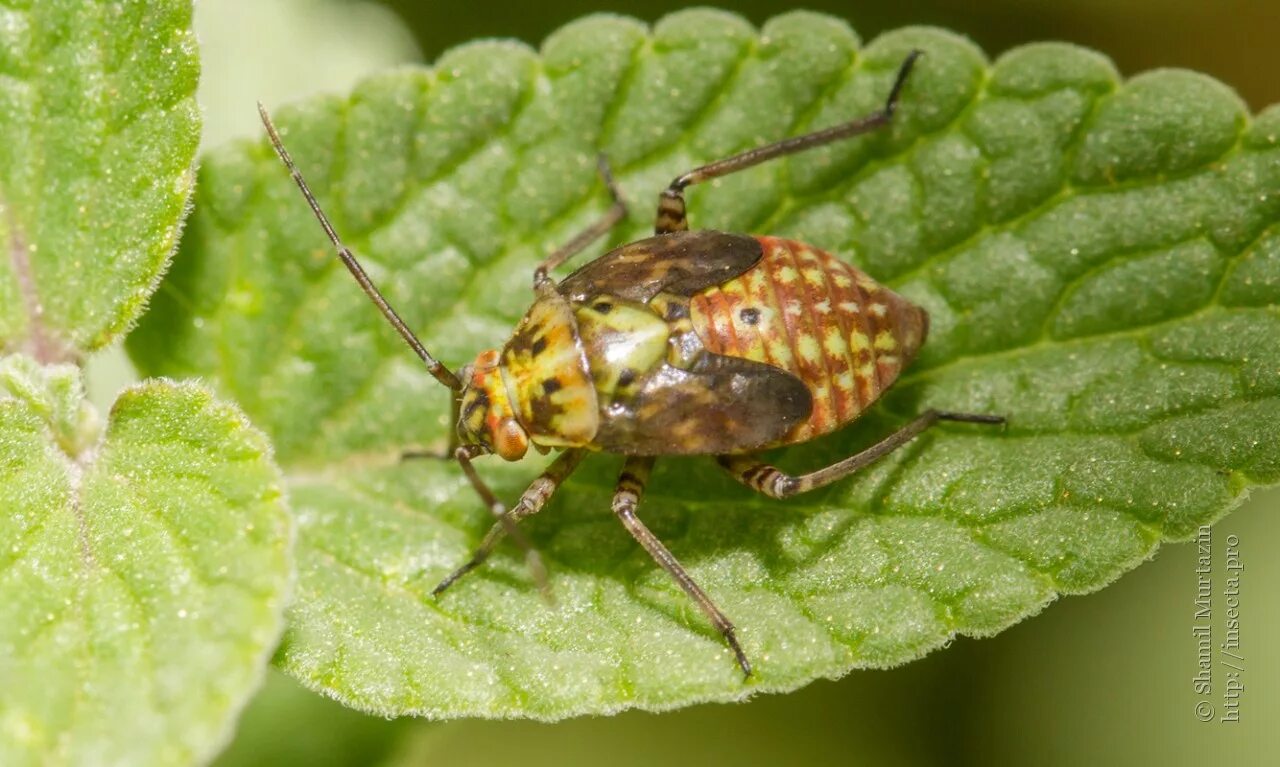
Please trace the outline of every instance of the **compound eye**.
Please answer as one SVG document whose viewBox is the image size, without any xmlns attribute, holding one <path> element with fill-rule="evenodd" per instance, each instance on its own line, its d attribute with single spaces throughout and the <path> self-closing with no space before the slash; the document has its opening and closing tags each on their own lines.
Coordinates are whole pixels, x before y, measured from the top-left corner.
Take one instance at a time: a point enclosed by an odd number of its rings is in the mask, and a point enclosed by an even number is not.
<svg viewBox="0 0 1280 767">
<path fill-rule="evenodd" d="M 515 461 L 524 456 L 528 448 L 528 438 L 522 427 L 513 419 L 503 419 L 493 431 L 493 451 L 507 461 Z"/>
</svg>

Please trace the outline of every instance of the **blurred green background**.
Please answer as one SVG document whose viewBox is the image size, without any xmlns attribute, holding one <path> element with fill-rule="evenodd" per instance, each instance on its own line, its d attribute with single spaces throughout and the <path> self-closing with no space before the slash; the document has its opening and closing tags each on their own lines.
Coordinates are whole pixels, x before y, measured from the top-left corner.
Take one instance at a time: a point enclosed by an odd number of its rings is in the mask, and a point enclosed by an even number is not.
<svg viewBox="0 0 1280 767">
<path fill-rule="evenodd" d="M 1166 546 L 1155 559 L 1096 595 L 1068 598 L 991 640 L 959 639 L 948 649 L 896 670 L 859 672 L 785 696 L 761 697 L 742 705 L 706 705 L 660 716 L 638 712 L 562 723 L 385 721 L 342 709 L 275 673 L 243 718 L 238 735 L 218 765 L 409 765 L 464 764 L 575 765 L 607 760 L 611 767 L 631 765 L 930 764 L 1274 764 L 1280 745 L 1280 617 L 1280 564 L 1271 554 L 1280 538 L 1280 491 L 1261 492 L 1213 529 L 1216 575 L 1225 573 L 1221 555 L 1228 535 L 1237 535 L 1244 563 L 1240 630 L 1245 667 L 1240 724 L 1197 721 L 1193 624 L 1196 552 L 1191 545 Z M 635 4 L 604 0 L 549 0 L 543 3 L 316 0 L 219 0 L 197 4 L 197 26 L 206 65 L 200 94 L 206 117 L 205 147 L 258 133 L 254 101 L 277 105 L 319 91 L 345 91 L 364 74 L 401 63 L 433 60 L 448 47 L 479 37 L 516 37 L 535 45 L 552 30 L 581 15 L 599 10 L 626 13 L 649 21 L 693 3 L 659 0 Z M 1181 66 L 1208 72 L 1236 88 L 1255 111 L 1280 99 L 1276 55 L 1280 16 L 1274 0 L 866 0 L 861 3 L 814 0 L 801 5 L 773 0 L 725 5 L 756 22 L 799 6 L 844 17 L 866 39 L 905 24 L 937 24 L 967 35 L 994 56 L 1021 42 L 1056 38 L 1090 46 L 1109 54 L 1126 75 L 1152 67 Z M 105 404 L 130 373 L 118 350 L 94 360 L 90 373 L 95 400 Z M 1220 636 L 1221 610 L 1213 618 Z M 1220 705 L 1220 688 L 1209 699 Z"/>
</svg>

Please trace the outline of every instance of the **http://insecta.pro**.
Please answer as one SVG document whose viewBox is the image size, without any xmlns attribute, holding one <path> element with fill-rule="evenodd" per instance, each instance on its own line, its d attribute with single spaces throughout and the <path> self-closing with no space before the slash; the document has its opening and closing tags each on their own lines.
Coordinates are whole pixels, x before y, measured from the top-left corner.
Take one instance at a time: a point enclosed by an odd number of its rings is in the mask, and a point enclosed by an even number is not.
<svg viewBox="0 0 1280 767">
<path fill-rule="evenodd" d="M 626 210 L 602 157 L 600 170 L 614 198 L 607 215 L 546 259 L 533 271 L 534 302 L 502 349 L 483 351 L 457 374 L 432 357 L 374 285 L 334 229 L 287 152 L 264 107 L 259 109 L 272 143 L 351 274 L 438 381 L 452 391 L 456 428 L 450 452 L 497 520 L 472 557 L 435 588 L 436 596 L 483 562 L 507 534 L 523 548 L 535 579 L 546 590 L 545 570 L 516 523 L 539 511 L 589 451 L 626 455 L 611 508 L 628 531 L 675 580 L 722 635 L 748 678 L 752 670 L 731 622 L 636 514 L 639 501 L 657 456 L 707 454 L 748 488 L 778 499 L 829 485 L 886 455 L 941 420 L 1001 424 L 1001 416 L 927 410 L 879 442 L 832 465 L 799 476 L 787 474 L 755 457 L 763 449 L 800 443 L 836 431 L 866 411 L 911 362 L 927 335 L 926 312 L 834 256 L 800 242 L 771 237 L 688 230 L 684 189 L 776 158 L 873 131 L 890 124 L 902 89 L 920 53 L 913 50 L 903 62 L 882 109 L 850 122 L 747 151 L 679 175 L 660 196 L 654 236 L 611 250 L 557 283 L 548 274 L 623 220 Z M 560 454 L 509 510 L 477 475 L 472 459 L 491 453 L 516 461 L 531 447 Z"/>
</svg>

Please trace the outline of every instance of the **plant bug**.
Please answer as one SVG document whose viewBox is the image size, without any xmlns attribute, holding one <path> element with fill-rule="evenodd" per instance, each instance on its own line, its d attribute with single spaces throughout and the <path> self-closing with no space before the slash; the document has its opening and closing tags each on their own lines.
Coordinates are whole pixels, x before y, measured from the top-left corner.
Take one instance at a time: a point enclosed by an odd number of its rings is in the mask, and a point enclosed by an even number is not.
<svg viewBox="0 0 1280 767">
<path fill-rule="evenodd" d="M 763 449 L 800 443 L 835 431 L 865 412 L 913 359 L 928 331 L 926 312 L 825 251 L 789 239 L 689 230 L 684 195 L 687 187 L 787 155 L 875 131 L 891 123 L 901 92 L 920 53 L 913 50 L 903 61 L 882 109 L 849 122 L 733 155 L 678 176 L 659 197 L 654 236 L 613 249 L 556 283 L 549 274 L 609 231 L 626 216 L 626 207 L 602 157 L 600 171 L 614 199 L 606 215 L 540 263 L 533 273 L 534 302 L 502 350 L 485 350 L 456 374 L 432 356 L 383 297 L 336 232 L 289 155 L 266 110 L 258 106 L 272 144 L 346 266 L 368 296 L 440 383 L 452 391 L 456 430 L 449 450 L 497 520 L 471 558 L 433 589 L 437 596 L 484 561 L 507 534 L 524 549 L 533 576 L 546 593 L 545 570 L 516 523 L 539 511 L 589 451 L 625 455 L 611 509 L 636 541 L 667 571 L 721 633 L 747 678 L 752 670 L 732 623 L 635 514 L 657 456 L 708 454 L 747 488 L 780 499 L 825 486 L 887 455 L 941 420 L 1001 425 L 1003 416 L 928 410 L 877 443 L 827 467 L 802 475 L 789 475 L 755 457 Z M 477 475 L 472 459 L 489 454 L 516 461 L 532 446 L 560 454 L 509 510 Z"/>
</svg>

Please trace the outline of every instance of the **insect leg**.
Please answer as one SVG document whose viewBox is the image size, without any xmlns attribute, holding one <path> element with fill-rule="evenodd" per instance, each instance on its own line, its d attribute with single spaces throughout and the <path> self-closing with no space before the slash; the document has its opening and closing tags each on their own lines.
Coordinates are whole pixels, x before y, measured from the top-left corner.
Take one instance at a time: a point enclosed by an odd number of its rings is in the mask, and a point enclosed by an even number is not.
<svg viewBox="0 0 1280 767">
<path fill-rule="evenodd" d="M 612 505 L 613 510 L 631 535 L 639 542 L 659 565 L 670 574 L 685 592 L 697 605 L 722 635 L 734 653 L 738 663 L 747 678 L 751 676 L 751 666 L 736 637 L 735 628 L 732 623 L 693 579 L 665 546 L 637 517 L 635 511 L 649 477 L 655 459 L 650 456 L 632 456 L 627 459 L 619 478 Z"/>
<path fill-rule="evenodd" d="M 598 171 L 610 193 L 613 203 L 604 216 L 573 237 L 570 241 L 547 257 L 534 271 L 533 281 L 535 289 L 541 284 L 547 281 L 549 272 L 583 250 L 596 240 L 606 234 L 627 215 L 627 207 L 610 169 L 606 156 L 602 152 L 598 157 Z"/>
<path fill-rule="evenodd" d="M 845 123 L 807 134 L 790 138 L 743 152 L 697 168 L 678 177 L 660 195 L 655 224 L 655 233 L 659 234 L 688 230 L 684 192 L 688 186 L 730 174 L 770 160 L 870 132 L 888 124 L 892 119 L 901 92 L 915 62 L 923 52 L 913 49 L 900 66 L 896 78 L 884 105 L 880 110 Z"/>
<path fill-rule="evenodd" d="M 434 358 L 376 287 L 348 247 L 344 245 L 286 149 L 265 107 L 259 102 L 260 116 L 275 151 L 288 170 L 337 252 L 340 259 L 369 298 L 392 326 L 428 368 L 428 372 L 439 382 L 455 392 L 461 391 L 462 385 L 456 375 L 443 364 Z"/>
<path fill-rule="evenodd" d="M 854 455 L 814 472 L 797 476 L 790 475 L 749 455 L 723 455 L 717 457 L 717 462 L 741 483 L 762 494 L 781 499 L 820 488 L 849 475 L 900 447 L 939 421 L 952 421 L 991 424 L 1004 424 L 1006 419 L 1001 416 L 945 412 L 931 409 L 923 413 L 878 443 Z"/>
<path fill-rule="evenodd" d="M 531 483 L 514 507 L 506 509 L 475 471 L 466 448 L 460 448 L 456 454 L 469 481 L 498 520 L 490 529 L 469 561 L 454 571 L 432 590 L 432 596 L 438 596 L 459 579 L 483 563 L 505 535 L 510 535 L 524 551 L 527 565 L 544 596 L 551 598 L 546 579 L 546 571 L 536 550 L 517 525 L 520 520 L 539 511 L 563 482 L 575 469 L 585 454 L 584 449 L 569 449 L 562 452 L 546 471 Z"/>
</svg>

